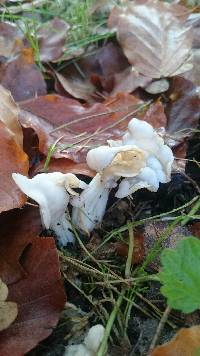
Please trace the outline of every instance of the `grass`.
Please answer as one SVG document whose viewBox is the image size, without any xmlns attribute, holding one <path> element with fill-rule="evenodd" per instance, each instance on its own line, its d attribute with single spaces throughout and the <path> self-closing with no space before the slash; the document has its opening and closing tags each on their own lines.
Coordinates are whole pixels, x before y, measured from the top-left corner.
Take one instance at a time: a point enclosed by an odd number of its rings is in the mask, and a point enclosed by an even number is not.
<svg viewBox="0 0 200 356">
<path fill-rule="evenodd" d="M 159 280 L 156 274 L 150 274 L 145 271 L 148 266 L 160 253 L 162 249 L 161 244 L 172 232 L 175 226 L 182 224 L 184 226 L 186 219 L 199 219 L 199 215 L 195 215 L 196 209 L 200 201 L 198 195 L 189 202 L 178 208 L 166 213 L 161 214 L 145 219 L 137 221 L 129 222 L 125 225 L 108 233 L 101 244 L 91 252 L 87 251 L 87 248 L 78 235 L 77 238 L 80 248 L 86 257 L 71 257 L 66 255 L 66 251 L 63 251 L 61 258 L 65 267 L 65 263 L 73 265 L 73 269 L 77 270 L 82 276 L 82 287 L 78 286 L 65 272 L 64 276 L 91 306 L 94 312 L 105 326 L 105 335 L 97 355 L 102 356 L 106 355 L 106 351 L 108 346 L 108 341 L 115 343 L 118 340 L 124 340 L 130 347 L 127 331 L 130 318 L 133 308 L 138 310 L 146 316 L 160 320 L 162 317 L 162 311 L 155 305 L 146 299 L 143 294 L 148 288 L 149 282 L 152 283 Z M 163 217 L 173 215 L 173 219 L 159 237 L 153 247 L 149 252 L 142 265 L 136 268 L 132 267 L 132 256 L 134 244 L 134 229 L 149 221 L 160 221 Z M 102 248 L 113 238 L 121 240 L 122 234 L 128 230 L 129 238 L 129 246 L 127 259 L 119 266 L 113 264 L 113 260 L 106 261 L 98 259 L 94 256 L 98 256 Z M 173 330 L 177 326 L 171 321 L 166 322 Z M 190 206 L 190 211 L 186 214 L 184 210 Z M 141 300 L 146 306 L 141 306 L 139 300 Z"/>
<path fill-rule="evenodd" d="M 83 257 L 77 256 L 72 256 L 65 250 L 59 252 L 60 256 L 63 277 L 87 302 L 96 315 L 96 322 L 101 321 L 105 326 L 105 334 L 97 355 L 98 356 L 105 356 L 109 341 L 115 343 L 116 340 L 124 340 L 130 346 L 127 330 L 133 307 L 146 316 L 159 319 L 162 317 L 162 311 L 155 305 L 145 298 L 143 294 L 147 290 L 149 282 L 158 281 L 157 276 L 146 272 L 147 267 L 159 254 L 162 248 L 161 244 L 169 235 L 178 224 L 185 225 L 189 220 L 200 219 L 198 213 L 200 205 L 199 197 L 195 197 L 193 200 L 172 211 L 141 220 L 130 222 L 123 226 L 108 233 L 104 233 L 103 242 L 90 252 L 75 231 L 79 248 L 83 253 Z M 93 51 L 97 50 L 99 41 L 105 41 L 114 34 L 104 30 L 108 18 L 104 13 L 90 15 L 96 0 L 48 0 L 39 7 L 32 7 L 21 13 L 21 4 L 17 5 L 20 11 L 13 13 L 8 5 L 1 14 L 1 21 L 8 20 L 17 24 L 34 50 L 35 59 L 42 71 L 44 69 L 40 59 L 37 31 L 39 27 L 56 16 L 69 24 L 70 28 L 66 43 L 66 56 L 80 49 L 91 46 Z M 132 267 L 132 258 L 134 246 L 134 230 L 149 221 L 160 221 L 163 217 L 171 215 L 172 220 L 151 249 L 142 265 L 136 268 Z M 116 265 L 115 259 L 104 260 L 95 258 L 112 239 L 123 241 L 123 235 L 127 231 L 129 238 L 127 259 L 121 265 Z M 83 281 L 81 286 L 73 280 L 69 272 L 70 268 L 81 275 Z M 49 162 L 58 142 L 50 147 L 43 171 L 48 171 Z M 169 320 L 168 325 L 173 328 L 177 327 Z M 189 213 L 185 214 L 185 208 L 192 207 Z M 138 300 L 142 300 L 144 305 L 139 304 Z M 61 62 L 59 68 L 66 65 Z"/>
<path fill-rule="evenodd" d="M 101 13 L 90 13 L 97 0 L 48 0 L 43 2 L 41 6 L 35 7 L 34 5 L 28 7 L 30 8 L 22 12 L 22 4 L 18 4 L 15 9 L 18 7 L 18 12 L 12 13 L 12 6 L 2 6 L 1 17 L 1 21 L 9 21 L 15 23 L 23 33 L 26 39 L 27 39 L 34 50 L 36 62 L 40 65 L 41 69 L 43 69 L 40 62 L 38 41 L 37 36 L 37 30 L 47 22 L 57 17 L 69 24 L 70 28 L 67 34 L 66 43 L 66 49 L 63 58 L 68 56 L 72 53 L 74 53 L 91 45 L 93 52 L 97 47 L 99 41 L 103 41 L 113 36 L 113 33 L 108 31 L 106 27 L 107 20 L 107 16 Z"/>
</svg>

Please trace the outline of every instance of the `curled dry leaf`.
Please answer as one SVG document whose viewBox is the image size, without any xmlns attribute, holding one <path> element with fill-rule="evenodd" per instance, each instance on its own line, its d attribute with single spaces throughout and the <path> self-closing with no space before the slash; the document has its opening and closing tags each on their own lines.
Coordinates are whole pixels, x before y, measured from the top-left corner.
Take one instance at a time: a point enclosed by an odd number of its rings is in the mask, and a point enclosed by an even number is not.
<svg viewBox="0 0 200 356">
<path fill-rule="evenodd" d="M 0 274 L 7 285 L 9 289 L 9 300 L 14 300 L 18 306 L 18 316 L 14 323 L 7 329 L 0 333 L 0 349 L 2 355 L 12 355 L 19 356 L 23 355 L 34 347 L 51 333 L 58 322 L 59 316 L 65 304 L 65 295 L 61 280 L 58 257 L 54 239 L 50 238 L 41 238 L 36 236 L 41 232 L 41 223 L 38 208 L 34 207 L 27 207 L 22 210 L 14 210 L 10 212 L 2 214 L 0 218 L 1 227 L 0 240 Z"/>
<path fill-rule="evenodd" d="M 125 54 L 130 62 L 136 69 L 139 73 L 151 78 L 156 78 L 172 76 L 183 64 L 189 56 L 192 44 L 192 32 L 190 27 L 186 25 L 185 16 L 187 9 L 162 2 L 150 0 L 141 3 L 141 1 L 131 2 L 126 2 L 124 7 L 119 10 L 113 9 L 110 17 L 109 24 L 117 28 L 117 34 L 118 40 L 122 47 Z"/>
<path fill-rule="evenodd" d="M 46 95 L 46 84 L 43 77 L 41 73 L 37 67 L 34 61 L 33 49 L 29 48 L 24 48 L 18 58 L 0 65 L 0 82 L 6 89 L 10 90 L 13 97 L 16 101 L 20 101 L 32 98 L 38 95 Z"/>
<path fill-rule="evenodd" d="M 26 202 L 26 198 L 22 192 L 18 189 L 13 180 L 11 175 L 13 172 L 17 172 L 26 175 L 28 174 L 28 168 L 29 168 L 27 156 L 22 149 L 16 142 L 14 136 L 6 126 L 0 121 L 0 159 L 1 163 L 0 182 L 0 189 L 1 193 L 0 196 L 0 212 L 20 207 Z"/>
<path fill-rule="evenodd" d="M 57 61 L 62 55 L 64 50 L 64 46 L 69 28 L 69 25 L 64 21 L 58 18 L 54 18 L 54 19 L 48 22 L 44 25 L 38 30 L 37 35 L 38 42 L 40 53 L 40 59 L 42 62 Z"/>
<path fill-rule="evenodd" d="M 196 325 L 189 328 L 184 328 L 180 329 L 172 340 L 162 345 L 157 347 L 151 352 L 151 356 L 197 356 L 199 355 L 200 347 L 200 325 Z"/>
<path fill-rule="evenodd" d="M 15 102 L 14 101 L 9 91 L 7 91 L 4 87 L 0 85 L 0 119 L 5 125 L 13 134 L 16 142 L 21 147 L 23 147 L 23 134 L 21 126 L 18 120 L 19 114 L 19 108 Z"/>
<path fill-rule="evenodd" d="M 0 331 L 7 329 L 13 322 L 16 319 L 18 311 L 17 304 L 14 302 L 6 301 L 6 300 L 8 296 L 8 289 L 5 283 L 0 279 Z"/>
</svg>

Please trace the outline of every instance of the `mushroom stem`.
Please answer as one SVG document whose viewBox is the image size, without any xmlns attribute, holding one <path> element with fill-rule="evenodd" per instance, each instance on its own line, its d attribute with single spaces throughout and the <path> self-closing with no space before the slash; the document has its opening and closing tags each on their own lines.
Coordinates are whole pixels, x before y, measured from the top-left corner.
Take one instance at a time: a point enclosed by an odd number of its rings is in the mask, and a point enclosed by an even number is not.
<svg viewBox="0 0 200 356">
<path fill-rule="evenodd" d="M 88 233 L 93 230 L 95 226 L 101 222 L 105 213 L 108 198 L 110 191 L 115 184 L 107 184 L 101 179 L 101 175 L 98 173 L 92 180 L 86 189 L 82 192 L 80 196 L 73 199 L 72 205 L 74 206 L 72 216 L 72 222 L 81 230 Z"/>
</svg>

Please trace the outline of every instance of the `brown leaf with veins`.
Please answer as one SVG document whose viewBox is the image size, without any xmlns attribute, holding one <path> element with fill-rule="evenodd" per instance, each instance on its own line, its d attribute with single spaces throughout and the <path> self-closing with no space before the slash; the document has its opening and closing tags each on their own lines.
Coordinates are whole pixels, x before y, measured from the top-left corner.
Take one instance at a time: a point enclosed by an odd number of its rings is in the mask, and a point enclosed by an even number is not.
<svg viewBox="0 0 200 356">
<path fill-rule="evenodd" d="M 186 17 L 187 9 L 180 6 L 179 7 L 162 2 L 156 2 L 152 0 L 143 2 L 139 1 L 133 2 L 126 2 L 124 7 L 119 10 L 113 9 L 111 13 L 109 22 L 112 26 L 117 27 L 117 34 L 118 40 L 122 47 L 125 54 L 129 61 L 139 73 L 151 78 L 158 78 L 172 76 L 182 66 L 189 56 L 192 44 L 192 31 L 186 24 Z"/>
<path fill-rule="evenodd" d="M 21 147 L 23 147 L 23 135 L 22 128 L 18 120 L 20 110 L 16 103 L 14 101 L 9 91 L 7 91 L 4 87 L 0 85 L 0 119 L 5 125 L 13 134 L 16 142 Z"/>
<path fill-rule="evenodd" d="M 8 289 L 6 285 L 0 278 L 0 331 L 1 331 L 8 328 L 13 322 L 16 319 L 18 311 L 17 304 L 14 302 L 6 301 L 6 300 L 8 296 Z"/>
<path fill-rule="evenodd" d="M 35 130 L 39 138 L 39 150 L 46 155 L 51 144 L 55 143 L 56 140 L 60 139 L 57 145 L 57 151 L 52 155 L 56 158 L 68 158 L 78 162 L 85 162 L 85 157 L 87 152 L 90 148 L 100 144 L 106 143 L 107 139 L 118 137 L 123 134 L 127 127 L 127 124 L 134 114 L 139 111 L 138 108 L 144 103 L 132 95 L 122 94 L 110 98 L 103 103 L 96 103 L 90 106 L 81 104 L 75 100 L 55 95 L 42 96 L 19 104 L 23 110 L 20 115 L 20 121 L 23 127 L 30 127 Z M 58 129 L 63 124 L 67 126 Z M 64 147 L 67 147 L 64 152 Z M 52 132 L 55 128 L 56 131 Z"/>
<path fill-rule="evenodd" d="M 18 316 L 14 323 L 7 329 L 0 333 L 0 349 L 2 355 L 12 355 L 19 356 L 23 355 L 32 349 L 42 340 L 51 334 L 58 321 L 60 313 L 64 307 L 65 301 L 65 295 L 61 280 L 59 269 L 59 262 L 55 243 L 53 238 L 41 238 L 37 236 L 41 230 L 41 226 L 38 208 L 32 207 L 27 207 L 22 210 L 17 210 L 4 214 L 0 218 L 2 229 L 0 238 L 1 252 L 4 258 L 0 260 L 0 274 L 9 287 L 9 300 L 14 300 L 18 306 Z"/>
<path fill-rule="evenodd" d="M 34 61 L 33 48 L 23 48 L 21 54 L 15 59 L 9 62 L 1 64 L 0 69 L 0 82 L 4 87 L 10 91 L 13 97 L 16 101 L 20 101 L 28 99 L 33 98 L 38 95 L 46 95 L 46 84 L 44 79 L 41 73 L 36 65 Z"/>
<path fill-rule="evenodd" d="M 40 59 L 42 62 L 57 61 L 59 60 L 62 55 L 64 50 L 64 46 L 69 28 L 69 25 L 64 21 L 58 18 L 54 18 L 54 19 L 42 25 L 42 27 L 38 30 L 37 34 L 37 38 L 40 52 Z"/>
<path fill-rule="evenodd" d="M 19 145 L 17 144 L 13 135 L 7 127 L 0 121 L 0 159 L 1 163 L 0 180 L 0 212 L 20 207 L 26 202 L 26 198 L 24 194 L 18 189 L 12 178 L 12 173 L 17 172 L 22 174 L 27 175 L 29 166 L 27 156 Z"/>
<path fill-rule="evenodd" d="M 158 346 L 152 351 L 150 355 L 153 356 L 195 356 L 199 355 L 200 349 L 200 325 L 196 325 L 189 328 L 183 328 L 179 330 L 172 340 L 160 346 Z"/>
<path fill-rule="evenodd" d="M 51 158 L 48 168 L 48 173 L 54 172 L 71 173 L 78 175 L 83 175 L 91 177 L 94 177 L 96 174 L 96 172 L 91 170 L 87 165 L 86 163 L 76 163 L 66 158 L 60 158 L 54 159 L 56 158 Z M 35 176 L 34 175 L 39 173 L 44 172 L 44 165 L 46 160 L 41 160 L 39 164 L 35 166 L 33 170 L 31 172 L 31 176 Z"/>
</svg>

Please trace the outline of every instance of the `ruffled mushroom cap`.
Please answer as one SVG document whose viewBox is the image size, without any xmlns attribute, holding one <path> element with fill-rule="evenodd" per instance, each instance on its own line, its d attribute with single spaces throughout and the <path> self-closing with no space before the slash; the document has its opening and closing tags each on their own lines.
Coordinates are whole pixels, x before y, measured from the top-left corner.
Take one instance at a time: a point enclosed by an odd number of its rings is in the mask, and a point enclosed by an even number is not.
<svg viewBox="0 0 200 356">
<path fill-rule="evenodd" d="M 59 172 L 52 173 L 45 173 L 37 175 L 31 179 L 27 178 L 27 177 L 17 173 L 13 173 L 12 177 L 21 190 L 28 196 L 34 200 L 39 204 L 41 218 L 43 225 L 46 229 L 52 229 L 56 234 L 61 245 L 65 245 L 69 242 L 72 242 L 74 239 L 72 231 L 71 233 L 72 228 L 70 223 L 67 219 L 65 213 L 69 202 L 70 196 L 69 194 L 74 195 L 78 195 L 72 188 L 85 188 L 87 185 L 83 182 L 79 180 L 76 176 L 70 173 L 68 174 L 63 174 Z"/>
</svg>

